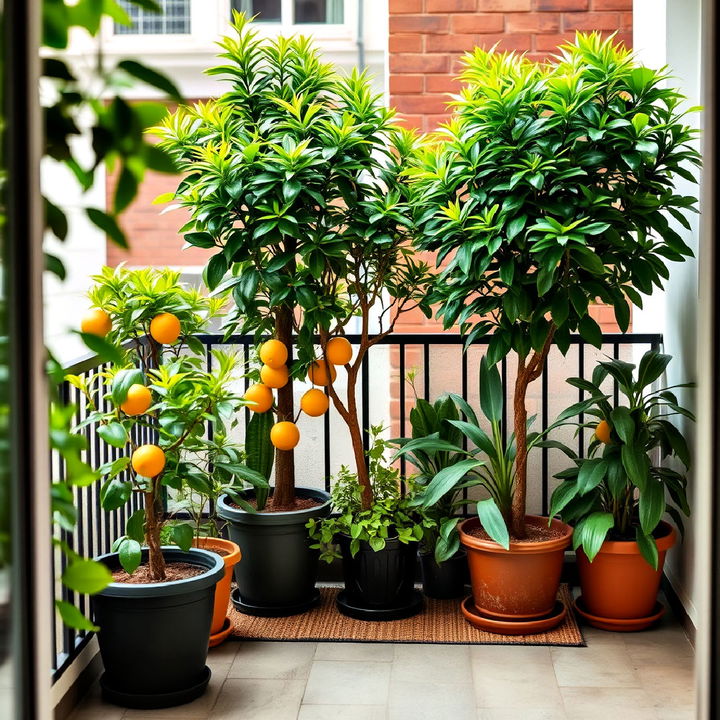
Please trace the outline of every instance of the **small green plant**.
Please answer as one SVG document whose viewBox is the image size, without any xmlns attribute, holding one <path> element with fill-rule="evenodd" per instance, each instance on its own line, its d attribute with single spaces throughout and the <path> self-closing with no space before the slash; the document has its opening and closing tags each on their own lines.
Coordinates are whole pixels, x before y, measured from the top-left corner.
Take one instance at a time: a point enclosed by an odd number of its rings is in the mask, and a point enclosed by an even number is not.
<svg viewBox="0 0 720 720">
<path fill-rule="evenodd" d="M 389 443 L 381 438 L 382 426 L 371 426 L 370 431 L 372 443 L 368 453 L 368 464 L 373 493 L 373 504 L 368 510 L 363 507 L 362 488 L 355 473 L 344 465 L 334 480 L 331 496 L 333 508 L 340 516 L 321 520 L 311 519 L 307 525 L 311 538 L 316 542 L 312 547 L 321 551 L 320 558 L 328 562 L 341 556 L 334 541 L 336 536 L 341 533 L 351 536 L 351 552 L 354 557 L 360 548 L 360 543 L 366 541 L 376 553 L 384 548 L 389 537 L 396 537 L 403 543 L 421 540 L 424 532 L 423 519 L 412 507 L 408 499 L 401 496 L 399 470 L 391 468 L 388 459 Z"/>
<path fill-rule="evenodd" d="M 107 335 L 94 341 L 115 348 L 108 368 L 89 379 L 70 375 L 66 379 L 84 394 L 87 414 L 76 430 L 95 425 L 98 436 L 108 445 L 121 451 L 120 456 L 96 469 L 102 483 L 100 494 L 102 507 L 109 512 L 125 505 L 136 492 L 144 497 L 144 507 L 128 517 L 125 534 L 113 544 L 124 569 L 131 575 L 141 563 L 141 543 L 147 546 L 149 573 L 156 583 L 165 579 L 165 564 L 160 544 L 168 517 L 163 499 L 167 493 L 193 490 L 208 495 L 218 482 L 240 505 L 244 502 L 238 494 L 245 481 L 262 488 L 268 485 L 263 477 L 240 462 L 240 450 L 209 437 L 209 427 L 214 438 L 226 438 L 244 401 L 233 391 L 238 359 L 219 350 L 213 353 L 214 370 L 205 370 L 205 348 L 188 335 L 203 330 L 209 318 L 220 314 L 224 299 L 206 297 L 181 285 L 177 271 L 148 269 L 134 271 L 121 267 L 103 269 L 89 295 L 96 308 L 104 313 L 110 326 L 102 326 Z M 180 522 L 172 527 L 172 540 L 183 549 L 189 549 L 193 539 L 193 526 Z M 139 431 L 157 434 L 157 443 L 139 444 Z M 89 341 L 94 335 L 84 332 Z"/>
<path fill-rule="evenodd" d="M 686 438 L 668 418 L 678 415 L 694 420 L 693 413 L 680 406 L 672 388 L 652 389 L 652 385 L 660 378 L 672 356 L 649 350 L 636 365 L 617 359 L 600 362 L 593 371 L 592 379 L 571 378 L 568 383 L 591 394 L 590 405 L 582 410 L 593 419 L 579 424 L 577 428 L 592 428 L 594 432 L 586 457 L 579 457 L 574 450 L 556 441 L 548 441 L 549 446 L 561 449 L 573 462 L 573 466 L 557 475 L 563 481 L 552 494 L 550 515 L 560 514 L 563 520 L 574 525 L 573 545 L 575 549 L 582 547 L 591 563 L 606 538 L 617 540 L 636 540 L 644 559 L 656 569 L 658 565 L 658 553 L 654 535 L 664 514 L 668 513 L 683 533 L 682 514 L 690 516 L 686 492 L 691 456 Z M 624 401 L 616 406 L 600 387 L 608 375 L 614 380 Z M 681 473 L 666 464 L 668 460 L 677 461 L 685 469 Z M 575 407 L 569 410 L 571 417 L 579 413 Z M 658 451 L 661 464 L 651 458 Z M 674 387 L 692 387 L 685 384 Z"/>
</svg>

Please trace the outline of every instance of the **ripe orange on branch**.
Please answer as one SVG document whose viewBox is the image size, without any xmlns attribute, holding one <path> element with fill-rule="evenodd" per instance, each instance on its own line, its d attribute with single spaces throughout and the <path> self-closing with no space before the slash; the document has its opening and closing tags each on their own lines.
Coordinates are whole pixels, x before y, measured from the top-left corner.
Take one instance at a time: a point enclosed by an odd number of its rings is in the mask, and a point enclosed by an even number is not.
<svg viewBox="0 0 720 720">
<path fill-rule="evenodd" d="M 121 410 L 126 414 L 131 416 L 140 415 L 146 412 L 152 403 L 152 394 L 149 388 L 141 384 L 134 384 L 128 390 L 126 400 L 120 406 Z"/>
<path fill-rule="evenodd" d="M 334 365 L 346 365 L 352 358 L 353 353 L 351 343 L 344 337 L 334 337 L 326 344 L 325 355 L 330 363 Z"/>
<path fill-rule="evenodd" d="M 286 451 L 291 450 L 297 446 L 300 438 L 299 430 L 294 422 L 286 421 L 276 423 L 271 429 L 270 436 L 271 442 L 275 448 Z"/>
<path fill-rule="evenodd" d="M 595 435 L 597 439 L 601 442 L 605 444 L 611 444 L 611 427 L 606 420 L 601 420 L 597 425 L 595 431 Z"/>
<path fill-rule="evenodd" d="M 133 468 L 138 475 L 149 478 L 154 478 L 162 472 L 165 466 L 166 460 L 165 453 L 159 446 L 152 444 L 148 444 L 139 447 L 134 451 L 131 461 Z"/>
<path fill-rule="evenodd" d="M 331 381 L 334 382 L 337 376 L 337 372 L 332 364 L 329 365 L 330 372 L 328 377 L 327 365 L 324 359 L 314 361 L 308 368 L 308 378 L 314 385 L 323 386 L 327 386 Z"/>
<path fill-rule="evenodd" d="M 300 407 L 303 412 L 312 417 L 317 417 L 322 415 L 328 410 L 329 404 L 329 400 L 324 392 L 316 388 L 312 388 L 303 395 L 300 401 Z"/>
<path fill-rule="evenodd" d="M 264 384 L 257 383 L 250 386 L 245 393 L 243 397 L 249 403 L 248 408 L 257 413 L 265 413 L 272 407 L 274 399 L 271 388 Z"/>
<path fill-rule="evenodd" d="M 106 336 L 112 328 L 112 322 L 110 316 L 105 311 L 96 308 L 89 311 L 82 317 L 80 327 L 82 332 L 102 337 Z"/>
<path fill-rule="evenodd" d="M 274 369 L 280 369 L 285 365 L 288 359 L 288 350 L 284 343 L 275 339 L 271 339 L 262 344 L 260 347 L 259 355 L 262 362 L 266 365 Z"/>
<path fill-rule="evenodd" d="M 181 333 L 181 327 L 179 319 L 173 313 L 161 313 L 154 317 L 150 324 L 150 334 L 159 344 L 172 344 L 177 340 Z"/>
<path fill-rule="evenodd" d="M 268 365 L 263 365 L 260 371 L 260 374 L 262 383 L 271 388 L 275 388 L 276 389 L 284 387 L 289 381 L 289 373 L 288 368 L 284 365 L 278 368 L 274 368 Z"/>
</svg>

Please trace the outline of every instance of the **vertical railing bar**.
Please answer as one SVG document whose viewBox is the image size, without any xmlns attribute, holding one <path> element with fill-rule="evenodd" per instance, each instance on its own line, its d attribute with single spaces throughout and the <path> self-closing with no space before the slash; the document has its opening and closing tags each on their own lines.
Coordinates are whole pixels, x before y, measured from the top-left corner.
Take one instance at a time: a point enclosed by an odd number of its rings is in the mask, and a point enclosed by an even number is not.
<svg viewBox="0 0 720 720">
<path fill-rule="evenodd" d="M 208 373 L 212 373 L 213 369 L 213 342 L 208 341 L 206 345 L 206 364 Z M 212 443 L 214 436 L 214 426 L 212 422 L 207 422 L 207 428 L 208 440 Z M 214 500 L 210 498 L 207 510 L 211 518 L 213 515 L 215 507 Z M 213 468 L 212 462 L 210 463 L 207 470 L 212 478 Z M 201 515 L 205 515 L 205 508 L 201 506 L 200 511 Z"/>
<path fill-rule="evenodd" d="M 399 423 L 400 437 L 405 437 L 406 433 L 405 409 L 406 395 L 405 381 L 406 365 L 406 348 L 404 343 L 400 343 L 398 347 L 399 355 L 399 381 L 400 385 L 399 390 Z M 405 477 L 407 473 L 407 462 L 404 454 L 400 460 L 400 467 L 401 477 Z"/>
<path fill-rule="evenodd" d="M 585 379 L 585 347 L 583 343 L 579 343 L 578 348 L 578 376 Z M 585 456 L 585 450 L 584 429 L 580 426 L 578 433 L 578 453 L 581 458 Z M 580 387 L 578 390 L 578 401 L 582 402 L 584 398 L 584 390 Z M 579 418 L 581 425 L 584 421 L 584 413 L 580 413 Z"/>
<path fill-rule="evenodd" d="M 69 654 L 74 646 L 76 631 L 63 623 L 62 633 L 63 639 L 63 651 Z M 75 541 L 74 534 L 64 529 L 61 529 L 60 538 L 70 549 L 75 550 Z M 69 405 L 71 398 L 70 383 L 64 382 L 61 387 L 60 398 L 63 405 L 65 406 Z M 75 604 L 75 593 L 63 584 L 61 588 L 61 596 L 62 600 L 71 604 Z M 61 460 L 59 468 L 59 479 L 61 482 L 67 479 L 65 462 Z M 64 552 L 61 555 L 61 576 L 67 567 L 67 558 Z"/>
<path fill-rule="evenodd" d="M 423 357 L 424 379 L 424 399 L 430 402 L 430 343 L 426 340 L 423 345 Z"/>
<path fill-rule="evenodd" d="M 613 377 L 613 389 L 614 405 L 616 408 L 619 404 L 619 387 L 617 382 Z M 620 358 L 620 344 L 616 340 L 613 344 L 613 358 L 617 360 Z"/>
<path fill-rule="evenodd" d="M 549 412 L 548 405 L 549 397 L 548 378 L 550 371 L 550 353 L 545 361 L 545 367 L 541 376 L 542 407 L 541 416 L 542 429 L 543 433 L 547 430 L 549 421 Z M 541 471 L 542 475 L 541 489 L 542 495 L 542 515 L 545 516 L 549 513 L 548 503 L 550 478 L 549 477 L 549 449 L 543 446 L 542 451 Z"/>
<path fill-rule="evenodd" d="M 470 350 L 463 345 L 460 349 L 461 353 L 461 395 L 466 402 L 468 402 L 469 383 L 468 378 L 468 351 Z M 463 449 L 467 450 L 468 446 L 467 436 L 463 432 L 462 437 L 462 445 Z M 464 502 L 462 506 L 462 516 L 468 516 L 468 504 Z M 462 495 L 463 501 L 468 501 L 469 496 L 467 488 L 463 488 Z M 463 413 L 463 419 L 468 420 L 464 415 Z"/>
<path fill-rule="evenodd" d="M 361 369 L 361 395 L 362 417 L 362 430 L 363 448 L 366 453 L 369 451 L 369 444 L 370 440 L 369 429 L 369 416 L 370 412 L 369 403 L 369 355 L 366 353 L 362 360 Z"/>
<path fill-rule="evenodd" d="M 501 432 L 504 445 L 507 445 L 508 435 L 508 377 L 507 358 L 503 357 L 501 364 L 501 379 L 503 394 L 503 418 Z"/>
</svg>

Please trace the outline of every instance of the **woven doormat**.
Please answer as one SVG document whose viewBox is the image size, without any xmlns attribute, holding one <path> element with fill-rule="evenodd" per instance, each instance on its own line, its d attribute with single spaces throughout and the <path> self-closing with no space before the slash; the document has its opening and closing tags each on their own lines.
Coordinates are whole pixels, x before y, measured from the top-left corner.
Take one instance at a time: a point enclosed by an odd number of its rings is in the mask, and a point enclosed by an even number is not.
<svg viewBox="0 0 720 720">
<path fill-rule="evenodd" d="M 271 618 L 255 617 L 239 613 L 231 605 L 229 614 L 234 626 L 233 636 L 237 639 L 284 641 L 377 642 L 406 643 L 526 645 L 584 646 L 585 642 L 572 609 L 572 601 L 568 586 L 562 584 L 557 597 L 568 607 L 567 616 L 561 625 L 547 633 L 525 636 L 498 635 L 476 629 L 462 617 L 459 600 L 437 600 L 425 598 L 424 608 L 420 614 L 408 619 L 384 622 L 371 622 L 352 619 L 339 613 L 334 604 L 340 587 L 321 587 L 321 600 L 318 606 L 304 614 L 283 618 Z"/>
</svg>

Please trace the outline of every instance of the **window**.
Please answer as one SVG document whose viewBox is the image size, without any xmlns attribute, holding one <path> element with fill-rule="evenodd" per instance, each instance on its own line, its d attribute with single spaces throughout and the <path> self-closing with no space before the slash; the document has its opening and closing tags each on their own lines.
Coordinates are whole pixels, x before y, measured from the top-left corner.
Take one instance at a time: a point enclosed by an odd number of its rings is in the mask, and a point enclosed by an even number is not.
<svg viewBox="0 0 720 720">
<path fill-rule="evenodd" d="M 288 24 L 342 24 L 344 20 L 344 0 L 293 0 L 289 3 L 287 12 L 292 12 L 292 18 L 283 17 L 283 8 L 285 4 L 280 0 L 232 0 L 233 9 L 243 12 L 249 16 L 257 16 L 256 21 L 261 22 L 272 22 L 279 23 L 284 21 Z"/>
<path fill-rule="evenodd" d="M 132 26 L 125 26 L 116 23 L 114 31 L 116 35 L 127 34 L 157 35 L 168 34 L 190 34 L 191 30 L 190 11 L 190 0 L 159 0 L 159 4 L 162 8 L 162 13 L 156 13 L 139 7 L 125 0 L 120 0 L 120 4 L 133 22 Z"/>
</svg>

